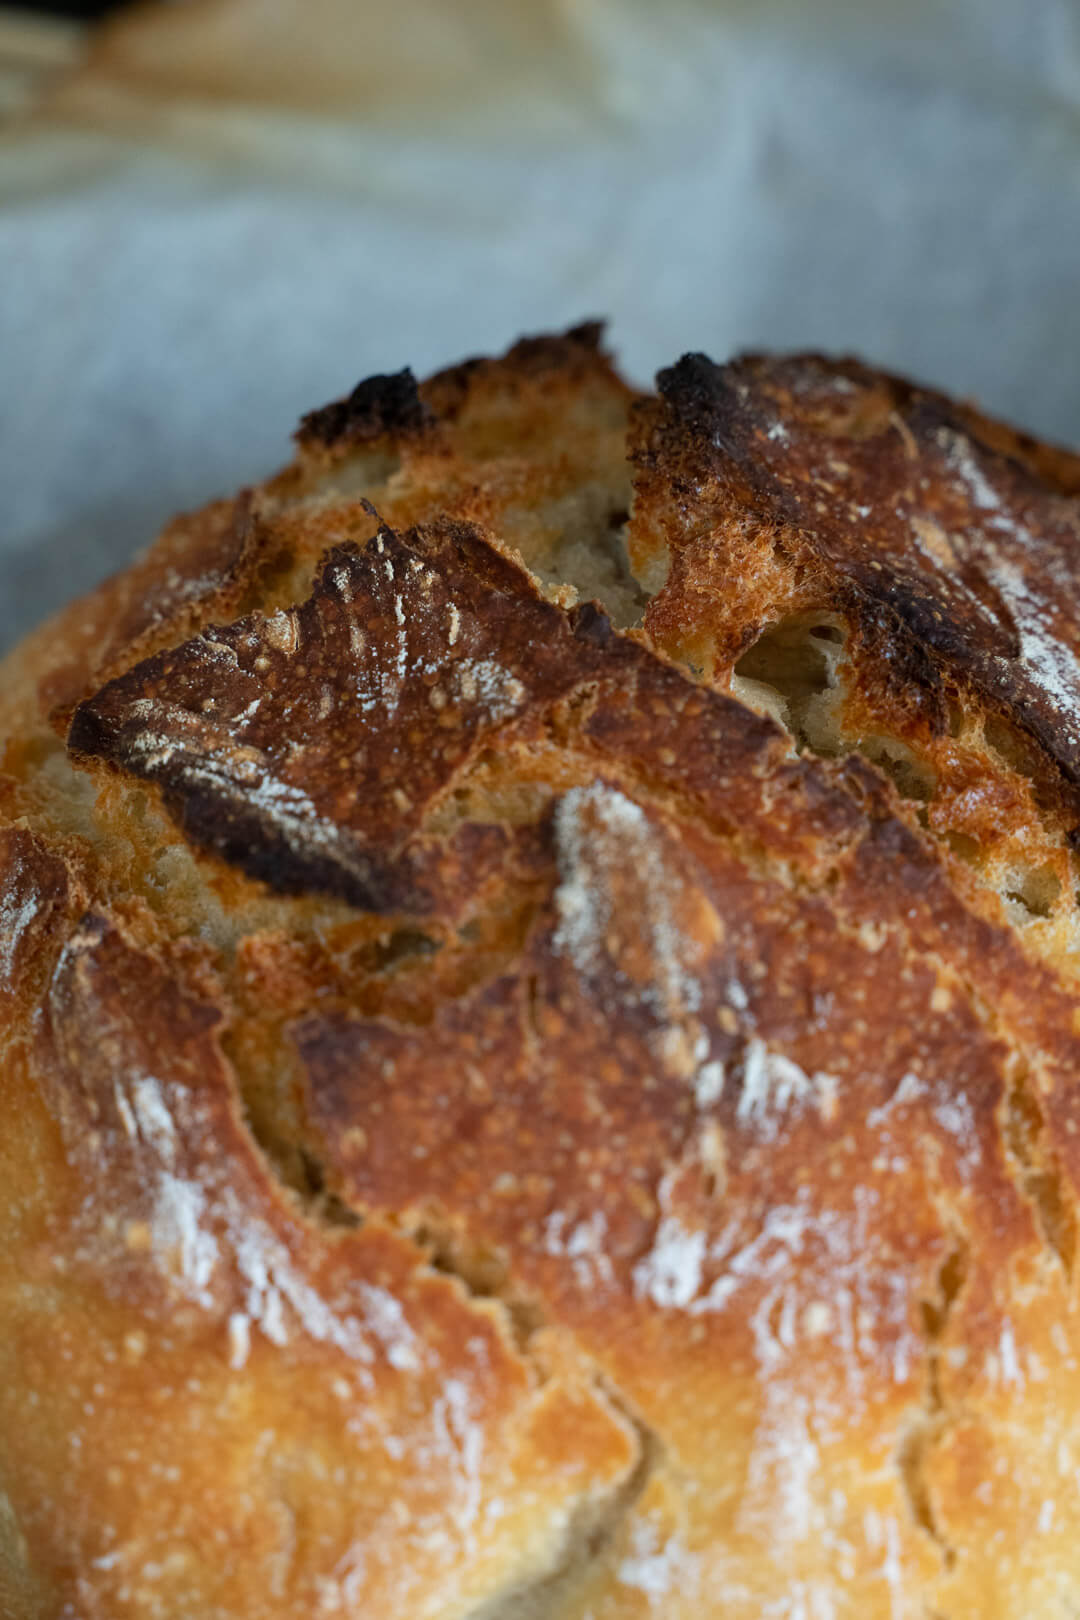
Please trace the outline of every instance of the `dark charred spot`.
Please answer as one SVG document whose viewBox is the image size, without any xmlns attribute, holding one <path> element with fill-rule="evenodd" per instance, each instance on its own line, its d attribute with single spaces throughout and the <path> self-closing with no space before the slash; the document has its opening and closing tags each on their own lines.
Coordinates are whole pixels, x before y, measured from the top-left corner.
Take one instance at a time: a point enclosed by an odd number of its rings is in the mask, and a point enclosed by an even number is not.
<svg viewBox="0 0 1080 1620">
<path fill-rule="evenodd" d="M 724 370 L 702 352 L 685 353 L 674 366 L 660 371 L 657 377 L 658 392 L 680 419 L 695 430 L 713 432 L 720 428 L 725 415 L 730 391 L 724 376 Z"/>
<path fill-rule="evenodd" d="M 595 602 L 586 602 L 575 608 L 570 615 L 575 639 L 600 647 L 605 645 L 611 640 L 614 633 L 611 621 L 605 612 Z"/>
<path fill-rule="evenodd" d="M 420 396 L 416 379 L 410 367 L 393 374 L 376 374 L 361 381 L 347 397 L 304 415 L 297 436 L 301 443 L 316 443 L 330 449 L 343 442 L 364 443 L 390 433 L 415 433 L 423 431 L 434 423 L 434 415 Z"/>
</svg>

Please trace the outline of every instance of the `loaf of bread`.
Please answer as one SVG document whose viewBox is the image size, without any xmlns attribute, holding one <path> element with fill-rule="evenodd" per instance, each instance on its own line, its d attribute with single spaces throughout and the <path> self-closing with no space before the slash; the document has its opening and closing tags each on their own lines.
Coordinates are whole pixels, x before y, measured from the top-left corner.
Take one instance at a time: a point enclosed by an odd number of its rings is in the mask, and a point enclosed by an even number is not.
<svg viewBox="0 0 1080 1620">
<path fill-rule="evenodd" d="M 294 463 L 264 486 L 175 521 L 140 561 L 27 640 L 3 667 L 0 706 L 0 1613 L 14 1620 L 1028 1620 L 1080 1614 L 1080 1333 L 1075 1280 L 1080 1141 L 1077 855 L 1080 804 L 1080 460 L 853 360 L 684 357 L 641 396 L 618 379 L 590 325 L 416 382 L 409 372 L 377 377 L 302 421 Z"/>
</svg>

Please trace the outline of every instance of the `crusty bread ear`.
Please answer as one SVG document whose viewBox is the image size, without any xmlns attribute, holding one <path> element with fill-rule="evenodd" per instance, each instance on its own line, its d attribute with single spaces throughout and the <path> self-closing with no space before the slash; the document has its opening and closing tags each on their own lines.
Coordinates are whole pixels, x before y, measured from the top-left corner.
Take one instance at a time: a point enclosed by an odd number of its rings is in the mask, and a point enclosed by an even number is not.
<svg viewBox="0 0 1080 1620">
<path fill-rule="evenodd" d="M 782 722 L 802 749 L 832 757 L 858 751 L 891 779 L 908 824 L 928 830 L 980 889 L 996 895 L 1032 944 L 1067 969 L 1080 948 L 1073 841 L 1080 819 L 1080 586 L 1075 568 L 1080 457 L 1042 445 L 941 396 L 857 364 L 807 356 L 780 360 L 751 356 L 725 367 L 689 355 L 660 377 L 660 398 L 640 408 L 637 431 L 638 490 L 630 553 L 638 573 L 665 571 L 665 584 L 649 603 L 645 623 L 656 641 Z M 690 483 L 699 494 L 693 505 L 674 511 L 672 494 Z"/>
<path fill-rule="evenodd" d="M 3 666 L 0 835 L 0 1560 L 14 1546 L 46 1614 L 456 1620 L 760 1620 L 760 1616 L 1041 1615 L 1078 1603 L 1080 1337 L 1075 1306 L 1080 1050 L 1074 953 L 1078 608 L 1071 559 L 1076 463 L 932 394 L 846 361 L 684 358 L 644 397 L 617 378 L 594 322 L 419 381 L 402 369 L 304 417 L 293 462 L 265 485 L 176 522 L 135 566 L 42 629 Z"/>
</svg>

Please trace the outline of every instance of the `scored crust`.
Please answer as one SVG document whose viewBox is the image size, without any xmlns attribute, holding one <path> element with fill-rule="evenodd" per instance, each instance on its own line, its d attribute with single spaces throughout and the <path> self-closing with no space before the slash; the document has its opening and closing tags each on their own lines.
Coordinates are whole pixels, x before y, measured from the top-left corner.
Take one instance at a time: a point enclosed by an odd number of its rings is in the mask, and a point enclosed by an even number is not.
<svg viewBox="0 0 1080 1620">
<path fill-rule="evenodd" d="M 303 418 L 296 461 L 266 485 L 173 524 L 142 561 L 33 636 L 5 667 L 0 798 L 0 1323 L 0 1596 L 19 1618 L 327 1615 L 476 1620 L 1065 1614 L 1080 1602 L 1075 1560 L 1080 1403 L 1074 1274 L 1080 1155 L 1074 839 L 1080 820 L 1080 604 L 1070 570 L 1080 463 L 929 392 L 846 361 L 686 356 L 641 397 L 618 380 L 591 325 L 417 382 L 401 371 Z"/>
</svg>

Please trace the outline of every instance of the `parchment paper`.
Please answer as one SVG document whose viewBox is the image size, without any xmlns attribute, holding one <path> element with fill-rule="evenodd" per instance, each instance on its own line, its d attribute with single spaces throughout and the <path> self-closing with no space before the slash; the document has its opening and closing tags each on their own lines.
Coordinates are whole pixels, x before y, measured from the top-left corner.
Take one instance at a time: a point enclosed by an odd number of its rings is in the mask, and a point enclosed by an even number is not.
<svg viewBox="0 0 1080 1620">
<path fill-rule="evenodd" d="M 432 0 L 197 0 L 117 33 L 36 122 L 0 143 L 0 645 L 126 559 L 170 513 L 267 473 L 288 455 L 287 437 L 300 412 L 345 391 L 364 373 L 411 363 L 420 373 L 473 352 L 500 349 L 518 334 L 605 313 L 624 366 L 641 381 L 686 348 L 811 347 L 853 352 L 948 387 L 1052 438 L 1080 440 L 1080 9 L 1070 0 L 842 0 L 657 4 L 634 0 L 526 0 L 522 10 L 487 0 L 436 7 Z M 364 26 L 333 33 L 345 5 Z"/>
</svg>

